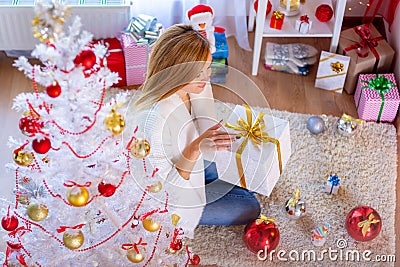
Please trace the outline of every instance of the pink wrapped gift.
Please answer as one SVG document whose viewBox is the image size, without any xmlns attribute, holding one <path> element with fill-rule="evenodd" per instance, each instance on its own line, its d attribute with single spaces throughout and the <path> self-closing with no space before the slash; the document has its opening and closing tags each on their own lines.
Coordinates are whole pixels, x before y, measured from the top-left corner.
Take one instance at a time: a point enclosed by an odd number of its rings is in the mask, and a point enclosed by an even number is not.
<svg viewBox="0 0 400 267">
<path fill-rule="evenodd" d="M 360 74 L 358 78 L 358 83 L 354 97 L 358 114 L 360 119 L 368 121 L 378 121 L 392 122 L 396 116 L 400 102 L 400 98 L 394 75 L 395 74 Z"/>
<path fill-rule="evenodd" d="M 147 68 L 151 47 L 147 44 L 142 45 L 138 45 L 130 35 L 124 33 L 121 35 L 122 43 L 122 47 L 125 58 L 126 72 L 126 81 L 127 85 L 134 85 L 141 84 L 145 81 Z"/>
</svg>

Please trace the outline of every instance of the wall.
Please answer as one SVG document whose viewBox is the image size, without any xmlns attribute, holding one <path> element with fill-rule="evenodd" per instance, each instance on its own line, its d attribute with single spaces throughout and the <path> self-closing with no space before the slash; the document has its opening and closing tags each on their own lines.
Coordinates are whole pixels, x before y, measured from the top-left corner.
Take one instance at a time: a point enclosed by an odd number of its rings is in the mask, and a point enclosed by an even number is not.
<svg viewBox="0 0 400 267">
<path fill-rule="evenodd" d="M 394 20 L 391 28 L 391 32 L 390 33 L 387 29 L 387 35 L 389 44 L 391 45 L 396 52 L 393 67 L 394 73 L 396 74 L 396 78 L 399 85 L 400 81 L 400 27 L 397 26 L 400 25 L 400 4 L 399 4 L 396 11 Z"/>
</svg>

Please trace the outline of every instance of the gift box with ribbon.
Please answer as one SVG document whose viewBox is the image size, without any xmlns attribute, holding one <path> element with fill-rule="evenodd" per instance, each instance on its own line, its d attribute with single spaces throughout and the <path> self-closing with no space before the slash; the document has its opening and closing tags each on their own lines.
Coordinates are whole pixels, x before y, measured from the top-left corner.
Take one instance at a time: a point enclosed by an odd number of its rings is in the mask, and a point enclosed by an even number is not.
<svg viewBox="0 0 400 267">
<path fill-rule="evenodd" d="M 400 103 L 400 98 L 398 89 L 396 83 L 394 74 L 390 73 L 391 74 L 360 74 L 356 90 L 354 97 L 357 111 L 360 119 L 368 121 L 379 121 L 391 122 L 395 119 Z"/>
<path fill-rule="evenodd" d="M 107 52 L 105 60 L 103 64 L 107 66 L 112 72 L 118 73 L 120 79 L 114 86 L 127 86 L 126 78 L 126 74 L 124 54 L 123 53 L 121 43 L 117 38 L 105 38 L 107 39 L 95 40 L 92 43 L 93 45 L 99 43 L 107 47 Z"/>
<path fill-rule="evenodd" d="M 228 63 L 226 58 L 223 58 L 219 59 L 213 59 L 211 65 L 211 74 L 210 79 L 211 83 L 218 83 L 222 84 L 226 83 L 226 75 L 228 74 L 229 70 Z"/>
<path fill-rule="evenodd" d="M 348 29 L 341 32 L 338 48 L 339 53 L 347 55 L 351 57 L 351 60 L 349 68 L 349 73 L 344 88 L 347 93 L 352 94 L 354 93 L 357 82 L 358 75 L 361 73 L 388 73 L 390 70 L 395 52 L 372 24 L 367 25 L 363 25 Z"/>
<path fill-rule="evenodd" d="M 269 196 L 275 185 L 282 173 L 291 155 L 291 150 L 289 122 L 261 112 L 257 114 L 248 106 L 237 105 L 228 119 L 225 124 L 226 130 L 241 137 L 235 141 L 229 151 L 220 151 L 216 152 L 215 159 L 219 179 L 264 195 Z"/>
<path fill-rule="evenodd" d="M 350 59 L 350 57 L 336 54 L 324 51 L 322 51 L 321 54 L 315 82 L 315 87 L 320 88 L 339 93 L 342 93 L 345 82 L 346 77 L 348 70 Z"/>
<path fill-rule="evenodd" d="M 274 11 L 272 14 L 270 22 L 270 28 L 276 29 L 281 31 L 284 20 L 285 15 L 279 11 Z"/>
<path fill-rule="evenodd" d="M 227 39 L 226 38 L 225 29 L 221 27 L 215 27 L 215 29 L 214 33 L 216 50 L 212 55 L 212 58 L 215 59 L 224 59 L 228 58 L 229 52 Z"/>
<path fill-rule="evenodd" d="M 136 85 L 141 84 L 145 81 L 147 68 L 151 47 L 147 44 L 142 45 L 138 45 L 132 37 L 131 35 L 124 33 L 121 36 L 122 43 L 122 47 L 125 58 L 126 80 L 127 85 Z"/>
<path fill-rule="evenodd" d="M 340 179 L 337 175 L 331 174 L 328 177 L 327 182 L 325 188 L 325 192 L 329 194 L 337 194 L 340 184 Z"/>
<path fill-rule="evenodd" d="M 296 30 L 300 32 L 301 33 L 308 33 L 310 31 L 312 24 L 312 19 L 311 21 L 307 15 L 302 15 L 304 16 L 300 16 L 300 18 L 296 20 L 296 24 L 295 26 Z"/>
</svg>

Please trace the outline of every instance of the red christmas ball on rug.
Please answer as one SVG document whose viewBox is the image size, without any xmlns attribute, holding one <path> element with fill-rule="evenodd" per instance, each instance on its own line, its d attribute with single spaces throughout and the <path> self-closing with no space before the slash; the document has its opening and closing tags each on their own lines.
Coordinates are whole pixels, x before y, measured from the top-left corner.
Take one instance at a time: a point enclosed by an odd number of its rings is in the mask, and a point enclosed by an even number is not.
<svg viewBox="0 0 400 267">
<path fill-rule="evenodd" d="M 106 197 L 110 197 L 111 196 L 115 193 L 116 189 L 116 186 L 113 185 L 108 183 L 106 184 L 102 182 L 98 185 L 98 190 L 102 196 Z"/>
<path fill-rule="evenodd" d="M 46 137 L 45 137 L 41 139 L 36 139 L 32 141 L 32 147 L 35 152 L 40 154 L 44 154 L 48 152 L 49 151 L 51 147 L 51 143 L 49 139 Z"/>
<path fill-rule="evenodd" d="M 358 241 L 362 241 L 362 242 L 371 240 L 378 236 L 381 230 L 382 225 L 382 221 L 380 216 L 377 211 L 372 208 L 368 206 L 360 206 L 351 210 L 346 219 L 345 226 L 348 233 L 352 238 Z"/>
<path fill-rule="evenodd" d="M 244 234 L 243 239 L 248 249 L 252 252 L 256 254 L 261 250 L 267 253 L 276 248 L 279 242 L 280 236 L 279 231 L 277 227 L 274 223 L 274 219 L 268 218 L 261 216 L 261 218 L 254 221 L 246 225 L 244 230 Z"/>
<path fill-rule="evenodd" d="M 58 97 L 61 93 L 61 89 L 60 85 L 56 82 L 54 82 L 54 83 L 46 87 L 46 91 L 49 96 L 53 98 L 54 98 Z"/>
<path fill-rule="evenodd" d="M 191 265 L 198 265 L 200 262 L 200 258 L 197 254 L 193 254 L 192 258 L 190 260 Z"/>
<path fill-rule="evenodd" d="M 318 6 L 316 10 L 315 15 L 318 20 L 322 22 L 328 22 L 333 16 L 333 10 L 331 6 L 326 4 L 322 4 Z"/>
<path fill-rule="evenodd" d="M 267 15 L 271 12 L 272 8 L 272 5 L 270 1 L 268 0 L 267 4 L 266 15 Z M 257 14 L 258 10 L 258 0 L 256 0 L 254 3 L 254 8 Z"/>
<path fill-rule="evenodd" d="M 91 50 L 84 50 L 74 59 L 74 63 L 77 65 L 82 65 L 86 71 L 90 69 L 95 65 L 96 61 L 96 57 L 93 51 Z"/>
</svg>

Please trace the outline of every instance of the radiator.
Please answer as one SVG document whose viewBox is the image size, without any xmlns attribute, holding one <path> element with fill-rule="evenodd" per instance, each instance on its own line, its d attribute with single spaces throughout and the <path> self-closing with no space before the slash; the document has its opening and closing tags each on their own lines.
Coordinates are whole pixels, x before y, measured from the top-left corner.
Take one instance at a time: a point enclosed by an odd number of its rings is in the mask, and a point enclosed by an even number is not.
<svg viewBox="0 0 400 267">
<path fill-rule="evenodd" d="M 32 50 L 39 41 L 33 37 L 31 28 L 33 19 L 35 15 L 33 6 L 0 6 L 0 50 Z M 127 26 L 131 15 L 131 5 L 121 5 L 119 6 L 72 6 L 70 16 L 68 21 L 71 21 L 71 17 L 79 14 L 83 26 L 82 29 L 91 32 L 96 39 L 112 37 L 117 37 L 120 32 Z"/>
</svg>

